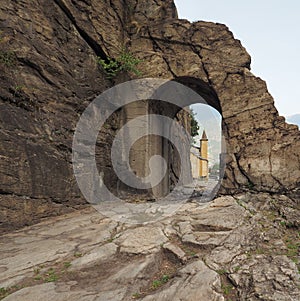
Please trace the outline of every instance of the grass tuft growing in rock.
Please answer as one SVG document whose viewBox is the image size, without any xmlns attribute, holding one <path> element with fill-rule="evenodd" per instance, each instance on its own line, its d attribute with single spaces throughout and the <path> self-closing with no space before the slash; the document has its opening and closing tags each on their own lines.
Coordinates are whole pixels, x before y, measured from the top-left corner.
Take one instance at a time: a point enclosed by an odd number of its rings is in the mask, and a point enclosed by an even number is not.
<svg viewBox="0 0 300 301">
<path fill-rule="evenodd" d="M 162 286 L 162 285 L 166 283 L 170 280 L 170 276 L 166 275 L 164 275 L 159 279 L 155 280 L 152 282 L 152 286 L 155 290 L 156 289 Z"/>
<path fill-rule="evenodd" d="M 233 285 L 229 284 L 225 285 L 222 285 L 221 287 L 223 291 L 223 292 L 225 295 L 229 295 L 234 288 Z"/>
<path fill-rule="evenodd" d="M 10 294 L 10 289 L 2 287 L 0 289 L 0 300 L 4 299 L 4 298 Z"/>
<path fill-rule="evenodd" d="M 143 61 L 133 56 L 133 54 L 128 51 L 124 49 L 123 49 L 117 58 L 114 59 L 109 57 L 105 60 L 99 57 L 97 57 L 97 61 L 102 67 L 106 74 L 109 79 L 116 77 L 119 73 L 123 72 L 127 72 L 132 73 L 138 76 L 141 76 L 142 74 L 140 70 L 138 70 L 136 66 Z"/>
<path fill-rule="evenodd" d="M 10 67 L 10 66 L 14 65 L 15 61 L 15 53 L 12 51 L 6 51 L 0 50 L 0 64 Z"/>
</svg>

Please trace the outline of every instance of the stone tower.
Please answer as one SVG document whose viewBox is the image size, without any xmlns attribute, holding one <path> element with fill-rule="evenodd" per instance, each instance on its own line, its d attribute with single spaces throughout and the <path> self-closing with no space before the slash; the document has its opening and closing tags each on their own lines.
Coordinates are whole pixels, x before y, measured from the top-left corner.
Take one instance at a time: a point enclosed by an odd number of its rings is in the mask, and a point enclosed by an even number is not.
<svg viewBox="0 0 300 301">
<path fill-rule="evenodd" d="M 202 137 L 200 140 L 200 154 L 201 160 L 199 161 L 200 163 L 199 176 L 202 178 L 207 178 L 208 176 L 208 139 L 205 131 L 204 129 L 202 136 Z"/>
</svg>

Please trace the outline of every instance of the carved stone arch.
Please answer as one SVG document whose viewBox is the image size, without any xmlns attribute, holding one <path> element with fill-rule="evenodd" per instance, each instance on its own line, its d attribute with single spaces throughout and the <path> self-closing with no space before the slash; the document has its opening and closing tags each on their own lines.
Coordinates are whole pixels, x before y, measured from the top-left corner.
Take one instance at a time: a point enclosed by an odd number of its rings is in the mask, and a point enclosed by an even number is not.
<svg viewBox="0 0 300 301">
<path fill-rule="evenodd" d="M 251 73 L 250 68 L 251 58 L 239 40 L 235 39 L 233 35 L 225 25 L 221 24 L 202 21 L 191 23 L 186 20 L 170 19 L 159 22 L 152 22 L 146 18 L 140 16 L 140 20 L 144 25 L 143 30 L 131 36 L 131 51 L 143 59 L 142 67 L 144 77 L 163 78 L 172 78 L 195 89 L 214 107 L 220 112 L 223 118 L 223 129 L 226 135 L 226 145 L 227 153 L 226 164 L 227 168 L 225 178 L 223 182 L 223 193 L 235 193 L 242 188 L 251 188 L 259 191 L 282 192 L 300 187 L 300 133 L 297 126 L 285 123 L 285 119 L 279 116 L 265 82 Z M 220 102 L 215 102 L 216 98 Z"/>
</svg>

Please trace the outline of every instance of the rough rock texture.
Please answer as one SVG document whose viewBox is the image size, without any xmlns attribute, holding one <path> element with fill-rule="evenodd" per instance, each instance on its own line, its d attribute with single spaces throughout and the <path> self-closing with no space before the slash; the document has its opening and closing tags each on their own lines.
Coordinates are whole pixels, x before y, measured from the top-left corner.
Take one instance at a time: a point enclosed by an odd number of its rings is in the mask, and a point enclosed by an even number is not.
<svg viewBox="0 0 300 301">
<path fill-rule="evenodd" d="M 172 18 L 172 9 L 164 20 L 152 20 L 151 15 L 154 10 L 153 3 L 147 1 L 147 7 L 143 6 L 143 15 L 140 10 L 131 16 L 132 23 L 136 24 L 136 28 L 131 30 L 131 50 L 144 59 L 143 70 L 147 76 L 173 78 L 190 86 L 201 94 L 208 103 L 218 109 L 223 118 L 223 128 L 226 136 L 227 158 L 227 167 L 223 186 L 227 192 L 242 185 L 249 184 L 259 190 L 275 191 L 295 188 L 299 186 L 300 169 L 299 160 L 299 131 L 297 126 L 285 124 L 283 117 L 279 117 L 264 81 L 254 76 L 250 71 L 250 57 L 242 46 L 240 41 L 234 39 L 232 34 L 225 25 L 206 22 L 200 22 L 190 23 L 185 20 L 179 20 Z M 161 9 L 164 7 L 160 1 Z"/>
<path fill-rule="evenodd" d="M 95 1 L 47 0 L 19 1 L 0 2 L 0 27 L 1 31 L 0 52 L 0 191 L 3 195 L 1 203 L 2 216 L 20 206 L 6 198 L 12 195 L 28 198 L 35 216 L 29 215 L 23 225 L 32 223 L 46 215 L 40 208 L 44 201 L 54 205 L 47 215 L 60 214 L 59 204 L 63 203 L 73 208 L 82 203 L 72 172 L 71 161 L 71 151 L 72 135 L 80 114 L 95 96 L 116 83 L 129 79 L 129 75 L 123 74 L 112 80 L 107 79 L 96 58 L 116 57 L 125 46 L 137 57 L 144 60 L 139 67 L 143 72 L 143 77 L 157 77 L 182 82 L 199 92 L 209 104 L 218 109 L 222 115 L 228 154 L 226 172 L 222 186 L 224 192 L 235 192 L 244 187 L 274 192 L 296 189 L 300 181 L 299 131 L 296 126 L 286 124 L 283 117 L 279 117 L 265 83 L 250 72 L 250 56 L 225 25 L 206 22 L 191 23 L 185 20 L 178 20 L 175 6 L 172 0 L 141 1 L 129 0 Z M 116 180 L 112 172 L 109 156 L 111 141 L 118 126 L 119 118 L 115 115 L 99 135 L 97 159 L 104 174 L 104 180 L 115 186 Z M 16 227 L 10 219 L 1 219 L 1 228 Z M 7 201 L 11 204 L 9 209 L 6 205 Z"/>
<path fill-rule="evenodd" d="M 109 301 L 149 300 L 166 301 L 172 300 L 196 301 L 200 300 L 215 301 L 256 301 L 260 300 L 297 301 L 300 295 L 299 261 L 300 255 L 299 225 L 289 224 L 289 220 L 280 213 L 286 206 L 298 213 L 299 224 L 299 201 L 282 196 L 274 196 L 267 194 L 249 194 L 221 197 L 204 206 L 194 203 L 186 203 L 182 209 L 172 216 L 155 223 L 142 226 L 135 226 L 113 221 L 101 215 L 92 208 L 71 213 L 1 236 L 0 241 L 0 297 L 5 301 L 55 300 L 64 301 Z"/>
<path fill-rule="evenodd" d="M 279 117 L 265 83 L 250 72 L 250 57 L 225 25 L 203 22 L 190 23 L 185 20 L 178 20 L 175 6 L 172 0 L 139 1 L 135 0 L 86 1 L 60 0 L 13 0 L 0 3 L 0 229 L 27 227 L 0 237 L 0 298 L 6 301 L 59 300 L 85 301 L 172 300 L 251 300 L 270 300 L 297 301 L 300 295 L 299 264 L 299 195 L 296 190 L 300 183 L 299 130 L 294 126 L 285 124 L 284 118 Z M 235 192 L 234 196 L 221 197 L 208 204 L 187 203 L 176 213 L 157 222 L 140 226 L 113 221 L 88 208 L 72 212 L 84 204 L 74 180 L 71 163 L 72 138 L 76 123 L 85 107 L 99 94 L 115 84 L 130 79 L 132 75 L 123 73 L 111 80 L 106 77 L 96 58 L 116 58 L 124 46 L 144 61 L 139 65 L 144 77 L 156 77 L 178 81 L 192 88 L 222 114 L 228 154 L 226 172 L 222 185 L 223 192 Z M 114 114 L 100 132 L 97 143 L 97 161 L 104 174 L 104 181 L 114 188 L 118 183 L 113 172 L 109 156 L 112 141 L 117 129 L 134 112 L 125 110 Z M 289 192 L 289 196 L 277 194 L 259 193 L 236 194 L 245 187 L 260 191 Z M 149 112 L 166 111 L 167 115 L 177 115 L 166 107 L 160 107 L 153 101 Z M 31 226 L 45 216 L 66 214 Z M 178 167 L 175 160 L 172 164 L 175 180 Z M 185 105 L 191 104 L 193 100 L 186 100 Z"/>
</svg>

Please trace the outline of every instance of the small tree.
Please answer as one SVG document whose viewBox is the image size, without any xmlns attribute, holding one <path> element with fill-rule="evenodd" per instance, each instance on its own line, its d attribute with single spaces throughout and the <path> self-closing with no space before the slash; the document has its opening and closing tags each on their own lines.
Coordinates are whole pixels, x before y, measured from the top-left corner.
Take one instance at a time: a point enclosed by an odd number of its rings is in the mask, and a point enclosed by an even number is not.
<svg viewBox="0 0 300 301">
<path fill-rule="evenodd" d="M 194 137 L 198 135 L 199 127 L 199 125 L 196 119 L 195 118 L 196 115 L 194 111 L 191 108 L 190 116 L 191 132 L 191 136 Z"/>
</svg>

